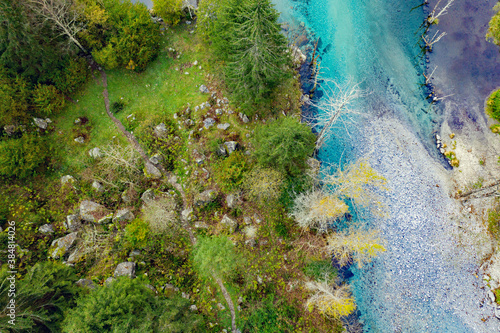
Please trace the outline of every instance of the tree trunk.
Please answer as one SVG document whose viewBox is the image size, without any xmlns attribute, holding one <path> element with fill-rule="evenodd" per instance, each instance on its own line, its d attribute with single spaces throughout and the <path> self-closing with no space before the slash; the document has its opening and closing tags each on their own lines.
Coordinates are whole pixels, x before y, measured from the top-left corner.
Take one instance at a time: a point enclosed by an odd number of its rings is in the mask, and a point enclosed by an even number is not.
<svg viewBox="0 0 500 333">
<path fill-rule="evenodd" d="M 236 333 L 237 329 L 236 328 L 236 317 L 234 305 L 230 295 L 224 285 L 221 279 L 216 277 L 216 281 L 220 288 L 224 297 L 229 308 L 231 313 L 232 331 L 234 333 Z"/>
</svg>

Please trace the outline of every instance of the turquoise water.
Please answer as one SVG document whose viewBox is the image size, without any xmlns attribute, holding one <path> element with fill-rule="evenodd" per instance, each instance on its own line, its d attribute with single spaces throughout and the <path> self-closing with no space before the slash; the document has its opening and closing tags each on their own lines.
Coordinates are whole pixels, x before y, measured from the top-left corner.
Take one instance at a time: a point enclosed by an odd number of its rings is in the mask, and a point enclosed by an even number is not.
<svg viewBox="0 0 500 333">
<path fill-rule="evenodd" d="M 387 251 L 372 263 L 361 268 L 353 267 L 354 276 L 350 281 L 359 309 L 359 318 L 366 332 L 454 332 L 499 332 L 500 327 L 491 310 L 480 303 L 486 295 L 477 286 L 480 282 L 473 274 L 478 261 L 473 254 L 457 247 L 452 213 L 458 209 L 448 194 L 449 172 L 444 161 L 435 148 L 434 134 L 442 120 L 442 105 L 430 106 L 422 85 L 426 61 L 420 57 L 418 29 L 425 16 L 422 8 L 411 11 L 422 0 L 274 0 L 284 20 L 298 26 L 303 23 L 320 41 L 322 77 L 342 83 L 350 79 L 360 83 L 371 94 L 352 106 L 364 116 L 357 116 L 354 122 L 334 128 L 331 138 L 319 152 L 321 162 L 344 165 L 367 155 L 373 167 L 388 179 L 390 191 L 382 194 L 391 218 L 381 219 L 365 214 L 362 222 L 381 231 L 386 241 Z"/>
</svg>

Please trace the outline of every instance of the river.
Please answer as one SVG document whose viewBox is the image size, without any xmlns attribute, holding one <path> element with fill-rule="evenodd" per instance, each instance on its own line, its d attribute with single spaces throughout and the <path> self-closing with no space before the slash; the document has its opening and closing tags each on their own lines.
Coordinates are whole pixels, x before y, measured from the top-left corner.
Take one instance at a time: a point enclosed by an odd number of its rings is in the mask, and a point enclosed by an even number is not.
<svg viewBox="0 0 500 333">
<path fill-rule="evenodd" d="M 387 252 L 363 268 L 353 267 L 354 276 L 350 280 L 359 310 L 359 317 L 367 332 L 500 332 L 499 321 L 493 317 L 493 309 L 483 304 L 486 294 L 480 287 L 482 280 L 475 274 L 482 254 L 480 249 L 460 244 L 457 229 L 463 218 L 459 213 L 461 207 L 450 196 L 453 190 L 451 179 L 459 170 L 452 171 L 435 146 L 434 133 L 441 133 L 442 123 L 450 132 L 475 127 L 474 139 L 483 145 L 491 140 L 482 111 L 482 104 L 495 80 L 499 86 L 498 51 L 484 40 L 485 25 L 488 21 L 495 1 L 486 1 L 479 5 L 472 1 L 460 0 L 450 10 L 439 29 L 448 29 L 449 33 L 436 48 L 428 62 L 420 56 L 418 29 L 425 16 L 422 8 L 412 9 L 422 3 L 418 0 L 274 0 L 285 20 L 304 25 L 321 38 L 322 77 L 343 83 L 349 78 L 360 83 L 371 94 L 352 106 L 364 116 L 355 117 L 355 123 L 339 126 L 319 154 L 321 162 L 341 165 L 352 162 L 361 157 L 367 157 L 374 168 L 387 178 L 391 190 L 381 194 L 391 216 L 386 219 L 361 214 L 363 224 L 381 231 L 387 242 Z M 426 68 L 438 65 L 434 82 L 439 98 L 451 92 L 452 96 L 434 105 L 426 99 L 427 92 L 421 86 Z M 463 113 L 470 116 L 457 122 L 457 109 L 467 108 Z M 463 45 L 465 39 L 476 43 L 475 47 Z M 471 174 L 463 166 L 464 174 Z"/>
</svg>

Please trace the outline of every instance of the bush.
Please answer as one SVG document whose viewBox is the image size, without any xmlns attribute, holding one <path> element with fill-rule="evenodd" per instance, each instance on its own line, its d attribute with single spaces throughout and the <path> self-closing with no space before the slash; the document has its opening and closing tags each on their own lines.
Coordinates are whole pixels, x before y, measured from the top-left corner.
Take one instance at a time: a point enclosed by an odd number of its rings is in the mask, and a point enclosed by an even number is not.
<svg viewBox="0 0 500 333">
<path fill-rule="evenodd" d="M 269 168 L 256 167 L 246 175 L 244 186 L 249 196 L 254 199 L 262 203 L 271 200 L 275 200 L 279 198 L 284 177 L 281 173 L 273 169 Z"/>
<path fill-rule="evenodd" d="M 290 319 L 296 317 L 297 313 L 296 309 L 289 305 L 283 300 L 275 300 L 274 295 L 270 295 L 260 302 L 259 306 L 255 309 L 251 309 L 250 315 L 244 324 L 243 331 L 245 332 L 260 333 L 283 332 L 294 332 L 294 326 Z"/>
<path fill-rule="evenodd" d="M 164 298 L 155 296 L 145 285 L 145 281 L 138 279 L 130 279 L 122 276 L 108 286 L 102 286 L 92 290 L 89 294 L 78 299 L 77 306 L 68 312 L 63 325 L 63 332 L 77 333 L 82 332 L 118 332 L 122 333 L 129 332 L 193 332 L 200 323 L 200 318 L 189 310 L 189 301 L 179 297 Z"/>
<path fill-rule="evenodd" d="M 166 24 L 173 26 L 178 24 L 182 16 L 182 8 L 183 0 L 153 0 L 153 8 L 154 12 L 162 18 Z"/>
<path fill-rule="evenodd" d="M 325 278 L 325 280 L 306 282 L 306 288 L 314 293 L 307 301 L 306 307 L 311 313 L 315 307 L 320 313 L 329 318 L 334 319 L 338 319 L 349 315 L 356 310 L 356 306 L 355 301 L 350 292 L 348 285 L 337 286 L 331 281 Z"/>
<path fill-rule="evenodd" d="M 28 118 L 28 110 L 30 93 L 27 82 L 19 76 L 14 79 L 9 78 L 5 70 L 0 67 L 0 125 L 10 125 L 26 121 Z"/>
<path fill-rule="evenodd" d="M 495 91 L 488 97 L 486 104 L 486 112 L 489 116 L 498 121 L 500 121 L 500 89 Z"/>
<path fill-rule="evenodd" d="M 303 172 L 307 166 L 306 159 L 313 153 L 315 145 L 315 136 L 307 125 L 292 117 L 285 117 L 278 120 L 262 126 L 257 129 L 254 141 L 256 147 L 255 156 L 260 165 L 265 166 L 272 167 L 281 172 L 291 175 L 297 175 Z"/>
<path fill-rule="evenodd" d="M 58 91 L 55 86 L 51 85 L 46 85 L 38 84 L 33 91 L 33 95 L 32 98 L 37 114 L 42 117 L 46 117 L 57 114 L 61 111 L 64 106 L 65 102 L 64 98 Z"/>
<path fill-rule="evenodd" d="M 0 175 L 11 177 L 16 177 L 21 179 L 33 175 L 36 170 L 45 160 L 48 154 L 48 149 L 45 143 L 45 140 L 33 134 L 25 134 L 19 139 L 11 139 L 3 141 L 0 141 Z"/>
<path fill-rule="evenodd" d="M 496 13 L 492 18 L 489 23 L 489 28 L 487 33 L 486 36 L 487 39 L 498 45 L 500 45 L 500 4 L 497 3 L 493 8 L 496 12 Z"/>
<path fill-rule="evenodd" d="M 135 219 L 129 224 L 125 228 L 125 233 L 124 237 L 131 247 L 132 248 L 143 248 L 148 238 L 149 231 L 149 227 L 148 223 L 140 219 Z"/>
<path fill-rule="evenodd" d="M 61 264 L 52 262 L 39 263 L 29 269 L 25 275 L 21 280 L 16 281 L 16 309 L 17 315 L 14 328 L 16 332 L 60 332 L 64 311 L 74 305 L 74 298 L 77 292 L 77 287 L 75 284 L 77 277 L 71 268 Z M 10 282 L 6 279 L 12 275 L 7 272 L 7 267 L 4 266 L 0 272 L 0 300 L 1 304 L 7 305 L 9 301 L 8 290 Z M 7 321 L 11 319 L 7 316 L 8 310 L 4 305 L 0 310 L 0 331 L 11 332 L 13 327 Z"/>
<path fill-rule="evenodd" d="M 144 213 L 143 218 L 148 224 L 150 228 L 153 233 L 164 233 L 170 231 L 172 232 L 177 230 L 179 226 L 175 223 L 178 222 L 178 216 L 175 210 L 176 208 L 176 203 L 174 199 L 170 197 L 162 197 L 146 204 L 144 208 Z"/>
<path fill-rule="evenodd" d="M 88 65 L 85 59 L 78 57 L 69 59 L 65 64 L 65 67 L 60 71 L 56 71 L 52 79 L 56 88 L 64 94 L 69 95 L 74 93 L 78 91 L 83 86 L 87 79 L 91 70 L 88 67 Z"/>
<path fill-rule="evenodd" d="M 245 155 L 239 151 L 235 151 L 227 158 L 219 162 L 216 166 L 217 172 L 215 172 L 214 176 L 218 184 L 223 191 L 227 193 L 240 187 L 244 180 L 245 174 L 248 169 L 248 164 L 247 159 Z"/>
</svg>

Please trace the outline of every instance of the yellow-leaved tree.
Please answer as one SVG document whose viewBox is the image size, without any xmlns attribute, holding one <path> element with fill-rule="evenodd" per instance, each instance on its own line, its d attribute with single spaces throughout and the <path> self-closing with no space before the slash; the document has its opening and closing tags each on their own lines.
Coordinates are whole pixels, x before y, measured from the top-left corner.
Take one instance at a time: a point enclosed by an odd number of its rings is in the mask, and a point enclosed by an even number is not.
<svg viewBox="0 0 500 333">
<path fill-rule="evenodd" d="M 360 267 L 369 262 L 381 252 L 385 252 L 384 241 L 377 230 L 367 231 L 352 228 L 350 231 L 346 231 L 330 234 L 327 239 L 328 243 L 327 247 L 334 257 L 342 266 L 355 261 Z"/>
<path fill-rule="evenodd" d="M 327 193 L 321 190 L 312 190 L 298 195 L 294 201 L 294 206 L 291 211 L 290 215 L 294 217 L 296 221 L 301 228 L 316 228 L 320 232 L 327 232 L 328 223 L 344 215 L 349 210 L 346 204 L 335 196 Z"/>
<path fill-rule="evenodd" d="M 323 281 L 312 281 L 306 282 L 305 287 L 313 293 L 308 299 L 305 305 L 307 309 L 311 312 L 316 308 L 318 312 L 327 317 L 333 319 L 338 319 L 349 315 L 356 310 L 356 303 L 350 292 L 349 285 L 344 285 L 338 286 L 336 283 L 325 278 Z"/>
</svg>

